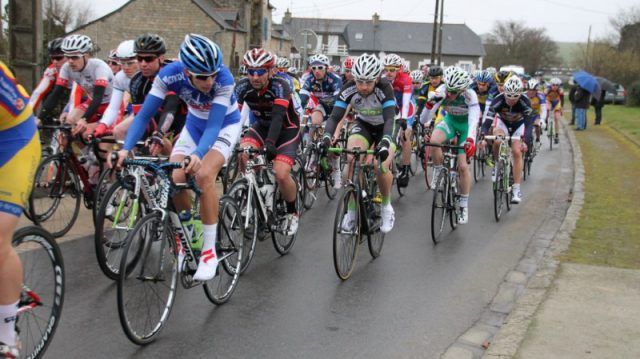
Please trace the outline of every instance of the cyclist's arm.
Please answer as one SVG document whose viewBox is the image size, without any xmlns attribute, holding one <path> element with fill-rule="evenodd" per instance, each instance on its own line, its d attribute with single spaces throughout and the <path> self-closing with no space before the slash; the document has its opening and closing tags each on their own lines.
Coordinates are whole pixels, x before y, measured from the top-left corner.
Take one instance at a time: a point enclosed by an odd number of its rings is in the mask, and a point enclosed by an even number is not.
<svg viewBox="0 0 640 359">
<path fill-rule="evenodd" d="M 47 69 L 44 73 L 42 78 L 37 87 L 33 91 L 31 95 L 29 103 L 35 111 L 40 104 L 47 93 L 52 89 L 55 84 L 54 79 L 55 81 L 55 76 L 51 73 L 52 69 Z"/>
<path fill-rule="evenodd" d="M 468 108 L 468 131 L 467 138 L 475 139 L 476 137 L 478 123 L 478 119 L 480 115 L 480 108 L 477 97 L 476 93 L 472 90 L 466 90 L 469 97 L 467 100 Z"/>
<path fill-rule="evenodd" d="M 410 79 L 407 75 L 406 80 L 402 85 L 403 87 L 402 103 L 401 118 L 403 119 L 407 119 L 408 117 L 411 99 L 412 97 L 412 84 Z"/>
<path fill-rule="evenodd" d="M 107 86 L 106 82 L 96 82 L 93 92 L 92 96 L 92 100 L 85 113 L 82 117 L 88 120 L 94 116 L 98 110 L 99 106 L 101 105 L 103 96 L 106 91 L 106 86 Z"/>
<path fill-rule="evenodd" d="M 544 101 L 544 98 L 541 96 L 539 96 L 539 100 L 541 101 L 540 105 L 540 117 L 542 120 L 546 120 L 547 114 L 547 107 L 542 101 Z"/>
<path fill-rule="evenodd" d="M 335 103 L 331 113 L 325 125 L 325 133 L 333 137 L 338 123 L 345 115 L 347 113 L 348 103 L 343 100 L 339 96 L 339 99 Z"/>
<path fill-rule="evenodd" d="M 109 104 L 102 117 L 99 122 L 109 127 L 113 124 L 118 116 L 123 101 L 124 95 L 124 91 L 114 88 L 112 92 Z"/>
<path fill-rule="evenodd" d="M 137 141 L 141 139 L 150 120 L 160 107 L 164 99 L 149 93 L 145 99 L 141 109 L 135 117 L 129 129 L 128 129 L 123 149 L 129 151 L 133 148 Z"/>
<path fill-rule="evenodd" d="M 168 93 L 166 98 L 165 98 L 161 113 L 158 122 L 158 128 L 162 133 L 166 133 L 171 127 L 173 123 L 176 114 L 179 110 L 181 106 L 181 102 L 179 97 L 174 93 Z"/>
</svg>

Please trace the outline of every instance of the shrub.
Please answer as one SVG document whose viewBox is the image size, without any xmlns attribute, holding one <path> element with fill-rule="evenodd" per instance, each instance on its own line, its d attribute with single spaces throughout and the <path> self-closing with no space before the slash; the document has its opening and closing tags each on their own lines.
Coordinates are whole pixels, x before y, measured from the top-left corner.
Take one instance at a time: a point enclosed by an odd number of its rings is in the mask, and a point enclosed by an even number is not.
<svg viewBox="0 0 640 359">
<path fill-rule="evenodd" d="M 640 106 L 640 80 L 639 80 L 632 83 L 631 84 L 627 90 L 626 88 L 626 102 L 627 106 Z"/>
</svg>

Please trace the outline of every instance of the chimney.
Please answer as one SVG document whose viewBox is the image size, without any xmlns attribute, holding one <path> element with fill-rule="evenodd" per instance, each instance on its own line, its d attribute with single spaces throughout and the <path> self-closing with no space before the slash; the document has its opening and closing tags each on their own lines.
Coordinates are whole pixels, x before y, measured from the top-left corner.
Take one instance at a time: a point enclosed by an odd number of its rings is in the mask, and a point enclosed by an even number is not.
<svg viewBox="0 0 640 359">
<path fill-rule="evenodd" d="M 292 19 L 291 13 L 288 7 L 284 15 L 282 20 L 283 24 L 290 24 Z"/>
<path fill-rule="evenodd" d="M 380 22 L 380 16 L 376 13 L 374 13 L 372 17 L 372 22 L 374 26 L 378 26 Z"/>
</svg>

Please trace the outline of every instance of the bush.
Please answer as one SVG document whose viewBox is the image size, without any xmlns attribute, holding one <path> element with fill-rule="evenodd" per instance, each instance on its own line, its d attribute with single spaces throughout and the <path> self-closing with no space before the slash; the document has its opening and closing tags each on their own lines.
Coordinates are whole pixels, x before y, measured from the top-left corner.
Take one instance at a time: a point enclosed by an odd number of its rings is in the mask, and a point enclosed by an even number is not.
<svg viewBox="0 0 640 359">
<path fill-rule="evenodd" d="M 632 83 L 626 91 L 626 102 L 627 106 L 640 106 L 640 81 L 636 81 Z"/>
</svg>

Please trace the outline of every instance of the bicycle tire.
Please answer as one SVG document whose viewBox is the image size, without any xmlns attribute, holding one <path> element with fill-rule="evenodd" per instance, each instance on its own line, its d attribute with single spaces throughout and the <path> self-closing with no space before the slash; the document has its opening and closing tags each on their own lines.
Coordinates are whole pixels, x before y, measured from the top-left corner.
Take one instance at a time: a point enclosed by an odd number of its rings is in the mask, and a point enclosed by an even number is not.
<svg viewBox="0 0 640 359">
<path fill-rule="evenodd" d="M 275 217 L 277 221 L 276 227 L 279 229 L 271 231 L 272 242 L 275 249 L 280 255 L 286 255 L 290 251 L 294 244 L 297 237 L 297 232 L 292 235 L 287 235 L 286 233 L 282 233 L 281 230 L 287 230 L 282 228 L 282 224 L 287 213 L 287 205 L 277 185 L 272 196 L 274 196 L 273 203 Z M 297 213 L 299 213 L 300 203 L 300 198 L 296 195 L 296 203 Z M 293 179 L 296 186 L 296 193 L 299 185 L 294 175 Z"/>
<path fill-rule="evenodd" d="M 254 191 L 249 215 L 250 217 L 247 228 L 244 228 L 243 236 L 244 236 L 242 264 L 240 272 L 243 273 L 247 270 L 255 254 L 259 226 L 258 222 L 259 218 L 257 210 L 257 202 L 255 198 L 256 193 Z M 249 185 L 247 179 L 242 178 L 233 183 L 229 189 L 227 195 L 235 200 L 241 214 L 243 227 L 246 222 L 246 212 L 243 217 L 242 213 L 248 211 Z"/>
<path fill-rule="evenodd" d="M 412 132 L 410 143 L 411 147 L 410 162 L 409 170 L 411 175 L 414 176 L 416 175 L 418 168 L 418 164 L 420 160 L 419 151 L 420 153 L 420 139 L 419 141 L 420 136 L 418 136 L 414 130 Z"/>
<path fill-rule="evenodd" d="M 504 203 L 503 198 L 504 194 L 504 190 L 503 186 L 504 182 L 503 178 L 504 172 L 502 161 L 499 160 L 495 162 L 496 181 L 493 183 L 494 215 L 496 222 L 499 222 L 501 217 Z"/>
<path fill-rule="evenodd" d="M 429 146 L 425 146 L 425 148 L 423 152 L 424 154 L 423 160 L 424 162 L 424 173 L 425 181 L 427 189 L 428 190 L 432 189 L 431 186 L 431 180 L 434 175 L 434 173 L 433 169 L 431 165 L 432 163 L 430 158 L 431 154 L 431 147 Z"/>
<path fill-rule="evenodd" d="M 19 339 L 21 343 L 21 352 L 20 358 L 42 358 L 54 336 L 62 313 L 66 288 L 64 264 L 60 249 L 53 236 L 42 228 L 34 226 L 18 229 L 13 235 L 12 244 L 19 256 L 23 267 L 23 291 L 20 297 L 16 326 L 19 330 Z"/>
<path fill-rule="evenodd" d="M 238 159 L 239 155 L 237 151 L 233 151 L 227 163 L 222 177 L 223 193 L 226 193 L 229 188 L 235 181 L 238 177 L 239 173 L 239 161 Z"/>
<path fill-rule="evenodd" d="M 34 223 L 44 228 L 56 238 L 63 236 L 72 228 L 79 214 L 82 194 L 79 177 L 73 165 L 61 154 L 46 157 L 37 167 L 31 194 L 29 198 L 29 206 L 30 216 Z"/>
<path fill-rule="evenodd" d="M 244 230 L 239 211 L 234 198 L 227 196 L 223 196 L 220 200 L 219 208 L 216 250 L 219 260 L 216 276 L 211 280 L 204 282 L 203 288 L 206 296 L 211 302 L 217 305 L 221 305 L 225 303 L 230 299 L 236 288 L 241 274 L 244 237 Z"/>
<path fill-rule="evenodd" d="M 454 183 L 449 183 L 449 193 L 447 196 L 448 201 L 447 210 L 448 215 L 450 224 L 452 231 L 456 229 L 458 225 L 457 199 L 458 195 L 454 195 L 452 188 L 458 185 L 458 180 L 455 178 Z M 455 190 L 459 193 L 459 189 L 459 188 Z"/>
<path fill-rule="evenodd" d="M 109 181 L 112 173 L 111 168 L 106 168 L 101 172 L 96 185 L 94 191 L 93 205 L 91 209 L 92 211 L 92 217 L 94 221 L 94 226 L 96 223 L 96 219 L 100 203 L 109 188 L 111 183 Z"/>
<path fill-rule="evenodd" d="M 311 209 L 317 198 L 317 192 L 320 182 L 319 169 L 316 151 L 312 145 L 307 146 L 303 153 L 304 157 L 305 157 L 303 170 L 304 178 L 305 196 L 303 202 L 303 206 L 307 209 Z"/>
<path fill-rule="evenodd" d="M 167 323 L 175 298 L 178 282 L 178 263 L 173 234 L 166 226 L 159 212 L 153 212 L 143 217 L 129 234 L 120 266 L 117 289 L 118 312 L 120 321 L 127 338 L 136 344 L 143 345 L 154 341 Z M 155 309 L 148 309 L 154 302 L 158 304 Z M 137 256 L 136 260 L 128 259 L 131 254 Z M 160 284 L 152 289 L 146 288 L 154 284 Z M 143 287 L 136 296 L 136 291 L 139 287 Z"/>
<path fill-rule="evenodd" d="M 377 258 L 381 253 L 384 244 L 385 234 L 380 230 L 381 222 L 381 203 L 372 203 L 373 209 L 373 213 L 369 213 L 366 217 L 370 217 L 372 222 L 374 223 L 372 231 L 368 225 L 367 238 L 369 251 L 372 258 Z M 368 190 L 368 196 L 370 201 L 373 201 L 373 198 L 378 190 L 377 183 L 374 178 L 369 178 L 368 182 L 370 183 Z"/>
<path fill-rule="evenodd" d="M 431 215 L 431 235 L 433 243 L 437 244 L 443 230 L 447 215 L 447 192 L 446 187 L 448 184 L 447 176 L 448 177 L 446 169 L 444 169 L 438 173 L 433 175 L 438 176 L 436 180 L 436 186 L 433 190 L 432 208 Z"/>
<path fill-rule="evenodd" d="M 337 206 L 334 220 L 333 235 L 333 262 L 335 271 L 338 277 L 343 281 L 348 279 L 352 274 L 357 256 L 361 233 L 361 217 L 358 192 L 354 185 L 348 185 L 344 189 Z M 348 210 L 349 201 L 355 202 L 355 209 L 354 228 L 349 232 L 342 231 L 342 221 Z"/>
</svg>

